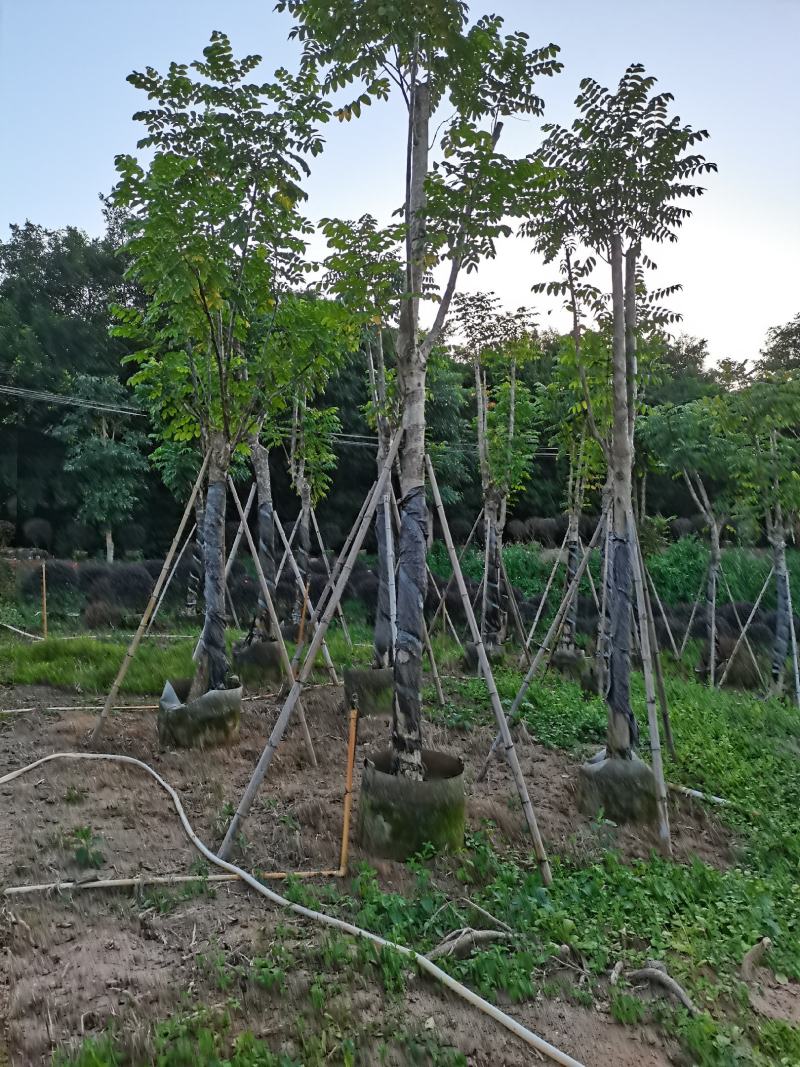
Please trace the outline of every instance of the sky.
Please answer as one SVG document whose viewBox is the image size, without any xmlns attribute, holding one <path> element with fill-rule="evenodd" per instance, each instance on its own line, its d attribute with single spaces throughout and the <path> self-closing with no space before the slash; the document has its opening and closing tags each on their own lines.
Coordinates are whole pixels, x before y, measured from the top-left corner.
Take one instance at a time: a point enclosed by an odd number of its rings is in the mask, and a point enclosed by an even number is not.
<svg viewBox="0 0 800 1067">
<path fill-rule="evenodd" d="M 797 75 L 797 44 L 800 39 L 800 0 L 519 0 L 494 0 L 486 8 L 472 2 L 472 15 L 492 11 L 504 17 L 509 30 L 525 30 L 534 44 L 559 43 L 565 70 L 539 84 L 547 105 L 544 119 L 511 120 L 503 133 L 503 148 L 508 154 L 530 152 L 541 139 L 542 121 L 571 122 L 579 80 L 587 74 L 612 87 L 630 62 L 641 62 L 675 98 L 675 110 L 683 120 L 712 134 L 703 150 L 719 167 L 675 245 L 657 249 L 657 285 L 680 283 L 684 288 L 669 303 L 684 318 L 677 330 L 708 339 L 712 361 L 755 357 L 769 329 L 800 312 L 797 260 L 800 242 L 800 79 Z M 0 0 L 0 234 L 26 219 L 52 228 L 74 224 L 95 235 L 103 230 L 98 196 L 114 184 L 114 155 L 134 150 L 140 131 L 130 117 L 145 101 L 124 79 L 132 70 L 198 58 L 213 29 L 228 33 L 237 54 L 255 52 L 264 56 L 264 74 L 280 65 L 297 66 L 298 46 L 287 39 L 290 21 L 267 0 Z M 385 222 L 402 200 L 404 117 L 397 104 L 377 104 L 350 124 L 331 123 L 325 131 L 327 146 L 308 183 L 307 216 L 355 218 L 368 211 Z M 464 280 L 463 289 L 493 289 L 509 308 L 526 305 L 539 309 L 541 325 L 568 328 L 563 310 L 530 292 L 531 285 L 554 275 L 530 253 L 529 243 L 515 237 L 501 243 L 497 258 Z"/>
</svg>

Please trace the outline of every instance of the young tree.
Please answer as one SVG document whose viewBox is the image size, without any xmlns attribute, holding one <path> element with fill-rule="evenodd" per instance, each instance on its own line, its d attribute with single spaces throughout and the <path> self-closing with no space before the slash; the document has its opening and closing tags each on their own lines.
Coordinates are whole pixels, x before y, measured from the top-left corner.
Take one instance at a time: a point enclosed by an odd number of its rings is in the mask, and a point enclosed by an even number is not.
<svg viewBox="0 0 800 1067">
<path fill-rule="evenodd" d="M 611 278 L 612 374 L 613 417 L 610 447 L 606 446 L 611 479 L 613 529 L 611 570 L 610 635 L 607 678 L 608 727 L 607 757 L 628 759 L 639 734 L 630 699 L 630 655 L 633 545 L 632 514 L 633 439 L 637 404 L 637 347 L 639 266 L 652 264 L 642 249 L 645 241 L 675 241 L 679 228 L 691 212 L 679 202 L 704 192 L 691 179 L 716 167 L 688 149 L 707 137 L 706 131 L 695 131 L 668 115 L 671 93 L 651 94 L 656 81 L 636 63 L 628 68 L 613 93 L 591 78 L 583 79 L 576 105 L 580 114 L 569 129 L 551 124 L 539 157 L 552 169 L 547 215 L 535 231 L 542 233 L 542 246 L 551 259 L 573 240 L 608 262 Z M 588 421 L 595 421 L 589 394 L 585 395 Z"/>
<path fill-rule="evenodd" d="M 502 35 L 502 19 L 490 15 L 467 27 L 467 5 L 461 0 L 391 0 L 377 5 L 368 0 L 332 5 L 325 0 L 279 0 L 278 10 L 286 10 L 298 21 L 293 33 L 304 44 L 304 68 L 324 72 L 324 85 L 330 92 L 358 82 L 359 96 L 339 110 L 340 118 L 351 119 L 374 100 L 387 98 L 394 83 L 406 106 L 404 196 L 404 297 L 400 308 L 397 344 L 397 382 L 404 434 L 400 459 L 401 503 L 394 714 L 392 734 L 393 770 L 412 778 L 422 778 L 420 704 L 427 511 L 424 492 L 425 392 L 428 358 L 441 337 L 461 271 L 474 269 L 481 258 L 494 255 L 498 236 L 509 232 L 505 218 L 513 213 L 523 188 L 534 179 L 536 168 L 530 161 L 514 161 L 496 151 L 505 118 L 515 114 L 540 114 L 543 104 L 532 88 L 536 77 L 560 70 L 555 46 L 532 50 L 524 33 Z M 421 336 L 419 314 L 427 273 L 440 264 L 447 277 L 443 288 L 434 294 L 438 300 L 432 327 Z M 432 138 L 430 128 L 433 115 L 447 101 L 449 116 Z M 433 162 L 431 141 L 441 147 L 441 159 Z"/>
<path fill-rule="evenodd" d="M 531 477 L 533 460 L 538 441 L 539 410 L 527 386 L 518 379 L 518 372 L 535 348 L 532 313 L 522 307 L 513 313 L 501 313 L 498 300 L 493 293 L 455 294 L 452 325 L 463 338 L 463 352 L 471 362 L 475 381 L 477 442 L 484 515 L 484 568 L 481 619 L 481 635 L 489 649 L 498 645 L 505 639 L 507 619 L 501 564 L 502 542 L 509 505 Z"/>
<path fill-rule="evenodd" d="M 736 509 L 741 489 L 740 479 L 736 472 L 738 452 L 745 443 L 725 397 L 703 399 L 679 406 L 666 404 L 652 409 L 642 422 L 642 440 L 651 455 L 659 457 L 660 463 L 676 477 L 682 478 L 697 509 L 709 529 L 710 555 L 706 589 L 706 620 L 709 645 L 709 685 L 715 684 L 718 655 L 717 643 L 716 606 L 720 575 L 722 530 Z"/>
<path fill-rule="evenodd" d="M 286 403 L 292 384 L 306 369 L 293 360 L 274 359 L 273 334 L 292 325 L 293 308 L 284 309 L 284 297 L 305 275 L 305 239 L 311 228 L 299 211 L 308 156 L 317 154 L 323 145 L 316 126 L 328 117 L 328 106 L 318 98 L 313 79 L 278 71 L 272 83 L 248 80 L 261 58 L 252 54 L 237 61 L 225 34 L 214 33 L 202 59 L 189 65 L 173 63 L 163 76 L 150 67 L 128 79 L 156 105 L 136 115 L 148 131 L 139 144 L 147 163 L 127 154 L 116 158 L 120 179 L 114 193 L 115 203 L 127 212 L 129 274 L 150 297 L 146 309 L 118 308 L 121 332 L 139 341 L 137 383 L 167 439 L 199 442 L 210 455 L 204 524 L 205 582 L 205 619 L 194 691 L 225 686 L 228 667 L 224 638 L 224 534 L 227 476 L 234 453 L 260 425 L 264 412 Z"/>
<path fill-rule="evenodd" d="M 130 520 L 138 500 L 141 483 L 148 469 L 144 453 L 147 437 L 136 426 L 140 421 L 130 407 L 130 394 L 116 378 L 78 375 L 72 381 L 72 395 L 81 404 L 70 409 L 55 432 L 66 444 L 64 471 L 76 477 L 80 502 L 78 513 L 79 520 L 99 529 L 104 537 L 107 562 L 114 561 L 114 530 Z"/>
</svg>

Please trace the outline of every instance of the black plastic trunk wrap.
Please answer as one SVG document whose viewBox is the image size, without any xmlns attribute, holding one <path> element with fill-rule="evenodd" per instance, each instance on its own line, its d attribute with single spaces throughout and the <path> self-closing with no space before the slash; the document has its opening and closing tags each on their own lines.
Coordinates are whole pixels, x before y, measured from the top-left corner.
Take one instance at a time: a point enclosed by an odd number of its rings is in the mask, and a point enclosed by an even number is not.
<svg viewBox="0 0 800 1067">
<path fill-rule="evenodd" d="M 424 487 L 418 486 L 409 491 L 401 502 L 401 527 L 399 543 L 399 562 L 397 588 L 397 633 L 394 670 L 395 693 L 392 744 L 395 765 L 399 764 L 404 755 L 418 755 L 421 751 L 421 694 L 423 635 L 423 608 L 426 591 L 426 547 L 427 509 Z"/>
</svg>

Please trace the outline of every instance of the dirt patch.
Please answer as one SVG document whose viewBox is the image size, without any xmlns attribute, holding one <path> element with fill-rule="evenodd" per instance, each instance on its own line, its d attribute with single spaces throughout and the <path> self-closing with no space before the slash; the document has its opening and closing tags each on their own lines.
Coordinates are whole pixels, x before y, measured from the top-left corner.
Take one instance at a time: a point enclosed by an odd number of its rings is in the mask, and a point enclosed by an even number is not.
<svg viewBox="0 0 800 1067">
<path fill-rule="evenodd" d="M 137 893 L 96 891 L 5 898 L 0 925 L 0 1065 L 4 1022 L 11 1064 L 47 1063 L 54 1047 L 100 1031 L 114 1017 L 123 1022 L 133 1046 L 143 1041 L 149 1020 L 164 1016 L 190 994 L 210 1003 L 225 1001 L 212 965 L 198 969 L 198 956 L 250 959 L 272 943 L 277 924 L 292 926 L 303 945 L 322 939 L 320 931 L 280 914 L 238 885 L 221 884 L 211 896 L 175 894 L 162 914 L 164 891 L 143 889 Z M 4 886 L 89 878 L 189 873 L 198 856 L 184 837 L 167 797 L 141 771 L 99 762 L 90 764 L 52 763 L 0 789 L 0 883 Z M 341 690 L 321 686 L 307 691 L 303 701 L 320 766 L 311 770 L 298 726 L 291 726 L 244 828 L 242 865 L 263 870 L 312 870 L 339 866 L 347 729 Z M 145 760 L 178 791 L 196 833 L 212 847 L 218 845 L 279 712 L 274 698 L 244 704 L 238 745 L 205 751 L 159 752 L 154 711 L 117 711 L 110 719 L 100 748 Z M 418 978 L 399 1008 L 354 975 L 342 1007 L 343 1015 L 427 1029 L 460 1046 L 470 1064 L 527 1064 L 531 1055 L 496 1024 Z M 650 831 L 591 824 L 576 812 L 574 759 L 531 743 L 519 751 L 547 848 L 585 861 L 611 846 L 628 856 L 647 856 L 657 843 Z M 623 1028 L 601 1013 L 563 1001 L 538 1000 L 508 1009 L 525 1024 L 584 1062 L 658 1067 L 669 1062 L 666 1051 L 648 1028 Z M 473 828 L 490 818 L 516 848 L 529 850 L 524 822 L 507 767 L 496 761 L 485 784 L 472 784 L 492 737 L 490 730 L 470 733 L 433 727 L 425 741 L 465 759 L 469 794 L 468 821 Z M 96 718 L 94 711 L 37 712 L 0 718 L 0 774 L 51 753 L 83 748 Z M 683 799 L 671 807 L 676 857 L 725 865 L 732 839 L 703 809 Z M 288 1040 L 292 1015 L 307 1009 L 311 977 L 300 970 L 292 977 L 290 1010 L 275 1013 L 275 1003 L 245 995 L 248 1027 L 280 1046 Z M 0 702 L 6 708 L 76 703 L 78 698 L 41 687 L 5 691 Z M 386 742 L 389 721 L 380 716 L 361 721 L 356 762 L 356 795 L 365 755 Z M 382 885 L 402 891 L 410 882 L 403 864 L 376 863 Z M 92 866 L 86 867 L 77 851 L 82 842 L 90 849 Z M 352 843 L 352 865 L 368 858 Z"/>
</svg>

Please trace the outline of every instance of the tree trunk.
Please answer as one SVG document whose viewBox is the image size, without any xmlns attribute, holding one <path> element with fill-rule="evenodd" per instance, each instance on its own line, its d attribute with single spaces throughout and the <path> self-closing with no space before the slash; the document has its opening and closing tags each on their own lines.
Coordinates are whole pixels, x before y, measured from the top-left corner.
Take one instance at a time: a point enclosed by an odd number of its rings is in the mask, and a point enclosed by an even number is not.
<svg viewBox="0 0 800 1067">
<path fill-rule="evenodd" d="M 258 496 L 258 542 L 257 549 L 259 561 L 265 578 L 268 591 L 274 605 L 276 598 L 275 527 L 269 460 L 269 451 L 259 442 L 257 435 L 250 439 L 251 460 L 255 476 Z M 277 639 L 264 595 L 259 586 L 259 593 L 257 611 L 250 639 L 261 640 L 270 640 Z"/>
<path fill-rule="evenodd" d="M 632 710 L 630 698 L 630 655 L 632 612 L 632 532 L 629 527 L 629 516 L 632 512 L 632 477 L 633 455 L 629 403 L 628 363 L 626 356 L 626 320 L 623 278 L 623 259 L 621 237 L 614 234 L 610 243 L 612 278 L 613 338 L 613 422 L 611 451 L 613 524 L 612 529 L 612 558 L 610 562 L 609 643 L 607 692 L 608 715 L 607 756 L 614 758 L 630 759 L 633 747 L 638 740 L 638 727 Z"/>
<path fill-rule="evenodd" d="M 311 551 L 310 521 L 311 507 L 311 487 L 305 476 L 301 475 L 299 484 L 301 507 L 298 540 L 295 556 L 302 583 L 302 588 L 298 587 L 293 614 L 293 622 L 298 625 L 302 616 L 309 571 L 309 559 Z"/>
<path fill-rule="evenodd" d="M 567 543 L 566 541 L 566 572 L 564 592 L 570 587 L 578 567 L 581 554 L 579 540 L 579 514 L 572 509 L 569 516 Z M 578 596 L 576 595 L 572 600 L 566 613 L 559 643 L 559 648 L 566 651 L 574 651 L 577 628 Z"/>
<path fill-rule="evenodd" d="M 195 499 L 195 518 L 196 526 L 192 557 L 187 587 L 186 604 L 185 612 L 187 616 L 195 616 L 198 611 L 199 590 L 204 577 L 204 538 L 205 510 L 204 495 L 201 489 Z"/>
<path fill-rule="evenodd" d="M 115 549 L 112 531 L 110 528 L 107 528 L 104 535 L 105 539 L 106 555 L 106 563 L 114 563 Z"/>
<path fill-rule="evenodd" d="M 401 305 L 397 345 L 397 378 L 402 407 L 404 433 L 400 456 L 401 514 L 397 592 L 397 640 L 395 649 L 393 722 L 391 742 L 393 772 L 418 780 L 423 779 L 421 723 L 421 693 L 423 638 L 423 609 L 426 590 L 426 547 L 427 513 L 424 485 L 426 356 L 418 341 L 418 308 L 423 276 L 425 248 L 425 179 L 427 175 L 430 113 L 430 88 L 424 83 L 414 85 L 410 118 L 411 148 L 409 186 L 406 207 L 410 251 L 407 276 L 409 291 Z"/>
<path fill-rule="evenodd" d="M 501 597 L 501 583 L 500 548 L 498 526 L 498 502 L 496 494 L 490 493 L 485 499 L 485 563 L 483 605 L 481 624 L 481 635 L 487 648 L 497 648 L 502 642 L 504 633 L 503 608 Z"/>
<path fill-rule="evenodd" d="M 192 699 L 209 690 L 225 688 L 229 666 L 227 657 L 225 641 L 225 526 L 227 493 L 226 482 L 230 461 L 230 447 L 223 433 L 216 431 L 211 436 L 211 456 L 209 465 L 204 527 L 204 550 L 205 580 L 204 584 L 205 620 L 201 635 L 197 669 L 188 698 Z"/>
</svg>

